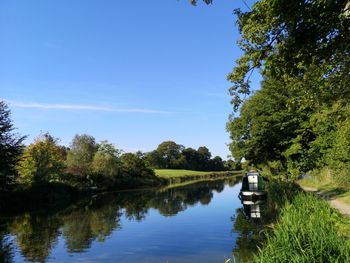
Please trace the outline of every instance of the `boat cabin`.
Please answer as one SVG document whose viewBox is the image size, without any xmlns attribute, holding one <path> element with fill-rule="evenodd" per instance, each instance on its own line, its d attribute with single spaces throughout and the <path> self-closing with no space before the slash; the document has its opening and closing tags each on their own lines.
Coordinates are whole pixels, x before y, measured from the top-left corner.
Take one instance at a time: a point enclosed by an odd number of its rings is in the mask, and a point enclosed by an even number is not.
<svg viewBox="0 0 350 263">
<path fill-rule="evenodd" d="M 256 200 L 258 199 L 265 198 L 267 194 L 265 190 L 265 181 L 263 177 L 256 171 L 250 171 L 243 177 L 242 182 L 242 187 L 239 196 L 242 199 L 248 199 L 252 200 L 252 199 Z"/>
</svg>

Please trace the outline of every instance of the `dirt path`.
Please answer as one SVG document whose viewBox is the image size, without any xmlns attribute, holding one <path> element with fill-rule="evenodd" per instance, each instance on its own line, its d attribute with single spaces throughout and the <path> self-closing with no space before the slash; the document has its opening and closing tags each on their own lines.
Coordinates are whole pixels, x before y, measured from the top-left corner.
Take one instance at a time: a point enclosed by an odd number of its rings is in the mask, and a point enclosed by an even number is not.
<svg viewBox="0 0 350 263">
<path fill-rule="evenodd" d="M 336 209 L 342 214 L 348 217 L 350 217 L 350 205 L 335 198 L 330 198 L 321 191 L 318 190 L 318 189 L 311 187 L 301 186 L 300 184 L 300 186 L 304 191 L 309 192 L 313 192 L 320 196 L 322 198 L 326 200 L 330 205 L 332 207 Z"/>
</svg>

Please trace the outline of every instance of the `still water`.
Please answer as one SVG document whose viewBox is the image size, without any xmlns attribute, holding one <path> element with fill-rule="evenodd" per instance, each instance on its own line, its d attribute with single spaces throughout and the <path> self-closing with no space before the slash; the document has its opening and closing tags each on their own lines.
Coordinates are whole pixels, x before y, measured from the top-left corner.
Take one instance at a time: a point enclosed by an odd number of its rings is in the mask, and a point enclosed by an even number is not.
<svg viewBox="0 0 350 263">
<path fill-rule="evenodd" d="M 223 262 L 225 257 L 230 258 L 235 257 L 239 262 L 243 262 L 250 257 L 256 249 L 257 240 L 259 236 L 259 221 L 255 222 L 248 220 L 240 210 L 244 211 L 241 203 L 237 196 L 241 186 L 238 179 L 209 182 L 202 182 L 180 187 L 127 192 L 110 193 L 97 195 L 90 199 L 81 201 L 63 210 L 53 212 L 47 211 L 25 214 L 10 218 L 0 218 L 0 261 L 9 262 L 165 262 L 173 263 L 180 262 Z"/>
</svg>

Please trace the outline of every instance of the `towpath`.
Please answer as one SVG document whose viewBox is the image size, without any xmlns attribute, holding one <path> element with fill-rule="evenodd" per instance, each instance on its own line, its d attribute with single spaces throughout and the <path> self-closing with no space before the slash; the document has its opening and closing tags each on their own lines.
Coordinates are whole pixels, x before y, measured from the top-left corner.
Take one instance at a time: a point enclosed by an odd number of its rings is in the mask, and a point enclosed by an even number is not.
<svg viewBox="0 0 350 263">
<path fill-rule="evenodd" d="M 313 192 L 315 193 L 327 201 L 330 205 L 332 207 L 336 209 L 342 214 L 348 217 L 350 217 L 350 205 L 336 198 L 331 198 L 324 193 L 325 192 L 320 191 L 317 189 L 312 187 L 302 186 L 300 184 L 300 186 L 304 191 L 309 192 Z"/>
</svg>

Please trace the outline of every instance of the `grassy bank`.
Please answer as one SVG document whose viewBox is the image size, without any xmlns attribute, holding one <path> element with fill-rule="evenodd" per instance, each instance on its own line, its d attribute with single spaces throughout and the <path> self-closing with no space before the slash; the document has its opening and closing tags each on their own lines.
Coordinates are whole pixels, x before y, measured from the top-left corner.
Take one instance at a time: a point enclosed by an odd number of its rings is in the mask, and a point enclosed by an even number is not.
<svg viewBox="0 0 350 263">
<path fill-rule="evenodd" d="M 350 244 L 349 240 L 350 232 L 350 225 L 349 221 L 332 208 L 331 208 L 327 202 L 312 194 L 299 191 L 292 195 L 281 193 L 279 188 L 280 198 L 285 200 L 285 204 L 279 210 L 277 219 L 272 226 L 272 230 L 267 232 L 267 240 L 258 254 L 253 261 L 262 263 L 277 262 L 350 262 Z"/>
<path fill-rule="evenodd" d="M 332 175 L 330 170 L 325 169 L 314 174 L 304 179 L 298 181 L 298 184 L 303 187 L 312 188 L 320 192 L 320 194 L 328 199 L 329 198 L 336 199 L 340 201 L 350 205 L 350 185 L 342 183 L 334 179 Z"/>
</svg>

